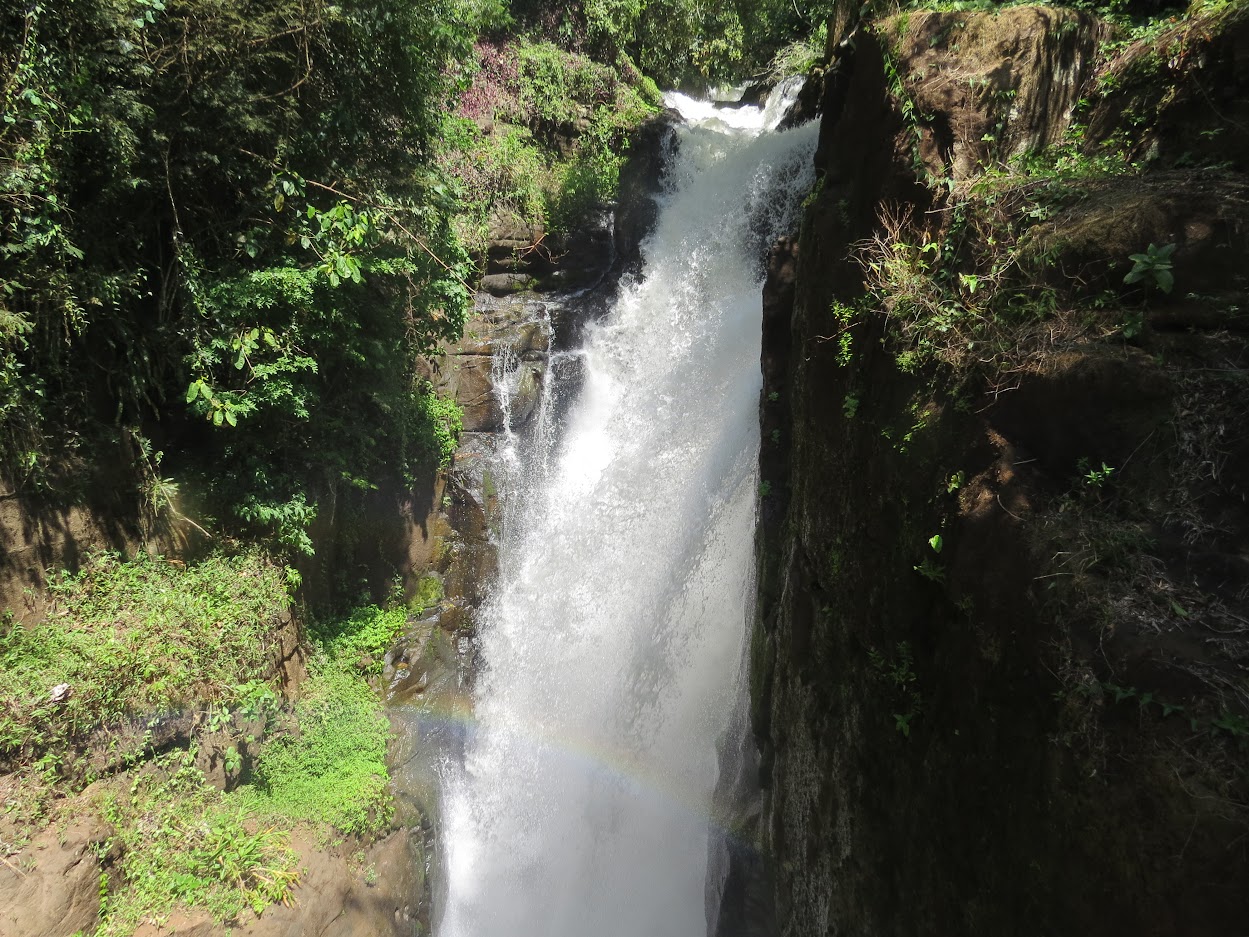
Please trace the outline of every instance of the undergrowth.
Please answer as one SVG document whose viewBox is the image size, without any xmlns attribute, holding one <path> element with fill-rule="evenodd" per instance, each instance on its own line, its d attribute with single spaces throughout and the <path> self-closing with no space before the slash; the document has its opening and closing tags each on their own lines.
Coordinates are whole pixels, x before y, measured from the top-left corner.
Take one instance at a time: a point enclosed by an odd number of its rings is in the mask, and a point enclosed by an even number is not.
<svg viewBox="0 0 1249 937">
<path fill-rule="evenodd" d="M 286 573 L 262 555 L 212 556 L 189 566 L 144 556 L 128 561 L 104 552 L 89 557 L 80 573 L 62 573 L 53 583 L 55 606 L 46 621 L 26 627 L 8 618 L 0 642 L 0 753 L 11 773 L 1 782 L 0 855 L 14 855 L 43 827 L 88 809 L 112 826 L 111 839 L 97 850 L 103 864 L 99 935 L 128 934 L 145 922 L 162 923 L 177 908 L 204 909 L 218 922 L 232 922 L 243 912 L 290 900 L 299 865 L 288 833 L 301 825 L 322 841 L 348 836 L 366 841 L 388 828 L 393 813 L 385 758 L 390 729 L 369 679 L 407 620 L 408 608 L 365 606 L 339 618 L 318 621 L 308 630 L 309 672 L 293 708 L 279 706 L 273 645 L 275 625 L 290 606 Z M 251 770 L 238 788 L 225 794 L 210 784 L 197 764 L 205 733 L 233 732 L 231 718 L 241 712 L 250 723 Z M 190 711 L 199 713 L 195 726 L 163 754 L 150 752 L 151 719 Z M 119 750 L 105 769 L 91 758 L 103 737 Z M 79 798 L 76 792 L 103 772 L 107 776 Z M 128 735 L 113 729 L 128 719 Z"/>
<path fill-rule="evenodd" d="M 116 871 L 117 888 L 109 888 L 111 876 L 101 883 L 102 910 L 97 937 L 131 934 L 142 922 L 160 923 L 179 905 L 206 908 L 215 921 L 232 921 L 247 908 L 258 914 L 270 903 L 291 901 L 291 890 L 298 878 L 298 859 L 284 830 L 258 824 L 253 814 L 206 783 L 203 775 L 194 765 L 193 751 L 178 751 L 154 760 L 134 777 L 129 786 L 109 791 L 100 797 L 103 816 L 112 826 L 122 851 Z"/>
<path fill-rule="evenodd" d="M 856 254 L 869 293 L 864 306 L 882 309 L 895 326 L 897 364 L 908 372 L 937 360 L 965 374 L 976 372 L 999 384 L 1051 349 L 1058 340 L 1095 330 L 1108 335 L 1121 327 L 1103 322 L 1102 304 L 1118 305 L 1114 297 L 1091 297 L 1083 283 L 1054 276 L 1054 261 L 1062 242 L 1049 234 L 1053 221 L 1064 208 L 1086 200 L 1105 182 L 1138 171 L 1115 146 L 1085 152 L 1081 146 L 1083 128 L 1076 124 L 1063 143 L 988 166 L 968 182 L 930 181 L 941 209 L 919 218 L 886 206 L 881 211 L 876 235 L 858 244 Z M 854 309 L 842 308 L 833 313 L 844 326 L 853 321 Z"/>
<path fill-rule="evenodd" d="M 177 712 L 208 702 L 231 705 L 254 693 L 254 683 L 266 679 L 273 667 L 268 650 L 275 620 L 287 610 L 286 573 L 257 554 L 217 555 L 189 567 L 142 555 L 128 563 L 110 552 L 91 555 L 79 572 L 63 572 L 50 583 L 54 607 L 45 621 L 25 628 L 9 620 L 0 636 L 0 761 L 16 767 L 46 757 L 45 769 L 58 774 L 71 743 L 84 741 L 90 733 L 107 732 L 125 717 Z"/>
<path fill-rule="evenodd" d="M 360 674 L 380 671 L 381 659 L 407 620 L 404 607 L 385 610 L 369 605 L 345 618 L 320 624 L 314 632 L 315 653 L 309 665 L 309 677 L 294 711 L 299 731 L 280 734 L 265 745 L 257 760 L 253 784 L 238 791 L 239 800 L 261 816 L 328 823 L 341 834 L 365 836 L 378 833 L 389 824 L 393 811 L 387 786 L 389 777 L 385 759 L 389 728 L 378 697 Z"/>
<path fill-rule="evenodd" d="M 462 213 L 459 222 L 461 234 L 470 246 L 481 250 L 491 226 L 518 224 L 526 229 L 567 235 L 615 197 L 629 130 L 656 111 L 662 100 L 655 85 L 642 76 L 623 53 L 615 68 L 545 42 L 515 40 L 500 44 L 479 41 L 476 47 L 477 68 L 456 109 L 445 118 L 437 163 L 458 182 Z"/>
</svg>

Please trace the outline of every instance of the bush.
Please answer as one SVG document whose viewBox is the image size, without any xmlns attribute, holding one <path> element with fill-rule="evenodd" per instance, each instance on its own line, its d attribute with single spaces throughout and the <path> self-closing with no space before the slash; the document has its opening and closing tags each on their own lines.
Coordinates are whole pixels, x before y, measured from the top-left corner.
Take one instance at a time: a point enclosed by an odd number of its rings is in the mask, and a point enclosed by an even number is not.
<svg viewBox="0 0 1249 937">
<path fill-rule="evenodd" d="M 303 529 L 323 497 L 401 477 L 442 442 L 403 435 L 429 426 L 410 413 L 421 386 L 414 359 L 463 328 L 471 267 L 451 225 L 452 203 L 429 159 L 478 23 L 499 12 L 466 0 L 306 2 L 287 0 L 83 0 L 59 12 L 44 4 L 0 3 L 0 35 L 14 38 L 0 49 L 4 120 L 0 134 L 0 354 L 0 472 L 16 484 L 67 492 L 58 471 L 103 437 L 142 436 L 159 423 L 168 468 L 187 475 L 202 467 L 225 526 L 276 536 L 285 547 L 308 548 Z"/>
<path fill-rule="evenodd" d="M 462 207 L 461 235 L 477 250 L 483 249 L 491 224 L 518 222 L 523 226 L 562 235 L 570 234 L 616 197 L 619 170 L 632 128 L 653 113 L 661 100 L 654 86 L 622 54 L 614 68 L 546 42 L 478 43 L 478 66 L 454 113 L 446 118 L 437 163 L 458 181 Z"/>
</svg>

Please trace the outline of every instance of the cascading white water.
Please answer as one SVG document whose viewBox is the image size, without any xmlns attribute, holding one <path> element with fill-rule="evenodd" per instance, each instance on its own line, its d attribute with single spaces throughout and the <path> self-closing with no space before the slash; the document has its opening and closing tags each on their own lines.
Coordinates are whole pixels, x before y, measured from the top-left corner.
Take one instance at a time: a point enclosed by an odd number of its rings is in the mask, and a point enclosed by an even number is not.
<svg viewBox="0 0 1249 937">
<path fill-rule="evenodd" d="M 442 849 L 445 886 L 437 931 L 441 937 L 690 937 L 706 933 L 704 894 L 718 738 L 725 730 L 734 699 L 752 585 L 752 537 L 757 483 L 761 247 L 794 224 L 796 202 L 811 186 L 815 125 L 779 134 L 763 132 L 776 115 L 761 108 L 718 109 L 671 94 L 686 117 L 655 231 L 643 246 L 643 276 L 625 289 L 608 317 L 590 328 L 582 351 L 584 384 L 550 447 L 530 448 L 512 479 L 526 478 L 504 532 L 498 584 L 479 625 L 483 666 L 475 692 L 476 722 L 462 766 L 449 771 L 444 792 Z"/>
</svg>

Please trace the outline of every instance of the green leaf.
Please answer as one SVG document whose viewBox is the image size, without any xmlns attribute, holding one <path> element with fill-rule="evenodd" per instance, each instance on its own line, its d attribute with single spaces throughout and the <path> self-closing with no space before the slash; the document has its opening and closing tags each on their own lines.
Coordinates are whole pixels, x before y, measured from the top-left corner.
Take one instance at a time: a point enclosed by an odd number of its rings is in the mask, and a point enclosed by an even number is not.
<svg viewBox="0 0 1249 937">
<path fill-rule="evenodd" d="M 939 533 L 929 538 L 928 542 L 931 548 L 937 553 L 941 553 L 943 546 L 943 538 Z"/>
<path fill-rule="evenodd" d="M 1174 277 L 1169 269 L 1159 268 L 1154 271 L 1155 280 L 1159 288 L 1165 293 L 1170 293 L 1174 285 Z"/>
<path fill-rule="evenodd" d="M 235 412 L 232 410 L 224 410 L 224 416 L 225 422 L 229 424 L 232 427 L 237 426 L 237 418 Z"/>
<path fill-rule="evenodd" d="M 190 384 L 186 393 L 186 402 L 190 403 L 195 400 L 199 393 L 199 389 L 201 385 L 199 381 L 197 381 Z"/>
</svg>

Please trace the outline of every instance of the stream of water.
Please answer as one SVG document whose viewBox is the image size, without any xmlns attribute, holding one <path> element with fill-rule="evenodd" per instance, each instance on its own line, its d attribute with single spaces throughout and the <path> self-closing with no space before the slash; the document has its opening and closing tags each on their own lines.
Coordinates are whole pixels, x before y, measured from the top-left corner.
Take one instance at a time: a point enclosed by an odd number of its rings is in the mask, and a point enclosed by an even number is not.
<svg viewBox="0 0 1249 937">
<path fill-rule="evenodd" d="M 467 742 L 463 764 L 449 768 L 444 779 L 441 846 L 444 877 L 437 933 L 442 937 L 694 937 L 708 933 L 705 896 L 709 845 L 715 833 L 716 750 L 735 702 L 752 589 L 752 542 L 757 490 L 760 300 L 763 250 L 777 236 L 793 229 L 800 198 L 811 188 L 816 125 L 774 133 L 783 101 L 728 110 L 672 94 L 668 101 L 685 115 L 640 279 L 625 286 L 609 315 L 586 330 L 578 396 L 539 440 L 517 445 L 497 585 L 479 621 L 482 667 L 475 689 L 476 728 Z"/>
</svg>

